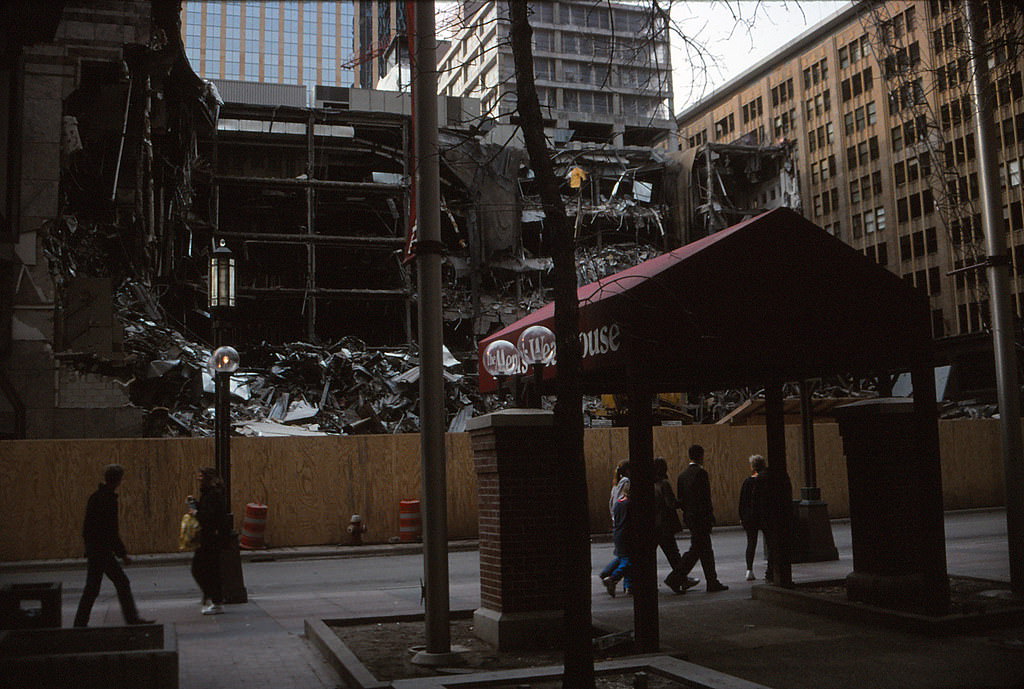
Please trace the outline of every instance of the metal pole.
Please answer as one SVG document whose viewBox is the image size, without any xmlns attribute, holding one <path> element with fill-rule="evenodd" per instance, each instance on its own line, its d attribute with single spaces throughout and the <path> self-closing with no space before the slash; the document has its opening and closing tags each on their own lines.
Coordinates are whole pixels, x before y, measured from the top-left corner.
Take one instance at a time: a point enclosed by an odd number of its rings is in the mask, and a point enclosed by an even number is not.
<svg viewBox="0 0 1024 689">
<path fill-rule="evenodd" d="M 426 649 L 413 660 L 424 664 L 434 664 L 450 654 L 444 408 L 444 392 L 442 372 L 442 337 L 440 198 L 437 108 L 437 71 L 434 2 L 418 2 L 414 17 L 414 112 L 415 168 L 418 238 L 414 248 L 417 260 L 419 304 L 421 446 L 423 487 L 425 611 Z"/>
<path fill-rule="evenodd" d="M 215 393 L 216 397 L 215 410 L 215 442 L 216 468 L 225 485 L 225 495 L 230 512 L 231 482 L 230 451 L 230 405 L 229 397 L 230 373 L 218 371 L 215 375 Z"/>
<path fill-rule="evenodd" d="M 810 383 L 802 380 L 799 385 L 802 428 L 802 434 L 804 457 L 804 485 L 801 489 L 801 496 L 803 500 L 816 501 L 821 499 L 821 493 L 816 482 L 816 464 L 814 438 L 813 408 L 811 402 Z"/>
<path fill-rule="evenodd" d="M 1013 326 L 1013 309 L 1010 299 L 1009 262 L 1005 233 L 1003 229 L 999 177 L 994 136 L 994 124 L 989 99 L 988 71 L 980 24 L 982 9 L 972 0 L 965 0 L 964 7 L 970 45 L 970 57 L 977 141 L 978 170 L 982 200 L 982 217 L 988 255 L 986 262 L 989 288 L 1000 424 L 1004 464 L 1011 588 L 1016 595 L 1024 597 L 1024 445 L 1022 441 L 1019 390 Z"/>
</svg>

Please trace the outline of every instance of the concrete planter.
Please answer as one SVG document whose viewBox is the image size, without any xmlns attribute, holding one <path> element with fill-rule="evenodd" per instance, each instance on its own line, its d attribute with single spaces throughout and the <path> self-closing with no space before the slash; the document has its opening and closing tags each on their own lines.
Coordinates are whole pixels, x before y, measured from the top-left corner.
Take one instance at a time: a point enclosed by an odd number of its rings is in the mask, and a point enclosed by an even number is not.
<svg viewBox="0 0 1024 689">
<path fill-rule="evenodd" d="M 81 689 L 134 689 L 140 687 L 155 689 L 178 689 L 178 653 L 173 628 L 165 629 L 164 625 L 148 625 L 112 627 L 29 629 L 0 632 L 0 677 L 4 677 L 3 686 L 15 689 L 62 689 L 71 685 Z"/>
</svg>

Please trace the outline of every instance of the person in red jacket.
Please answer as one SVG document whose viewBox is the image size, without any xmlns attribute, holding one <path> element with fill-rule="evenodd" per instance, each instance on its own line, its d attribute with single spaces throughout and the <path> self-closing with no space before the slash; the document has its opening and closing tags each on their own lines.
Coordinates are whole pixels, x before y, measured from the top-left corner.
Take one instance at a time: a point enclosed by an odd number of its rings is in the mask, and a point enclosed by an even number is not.
<svg viewBox="0 0 1024 689">
<path fill-rule="evenodd" d="M 83 527 L 83 537 L 85 544 L 87 563 L 87 577 L 74 622 L 74 627 L 86 627 L 95 601 L 99 593 L 103 576 L 107 576 L 115 587 L 125 622 L 130 625 L 151 624 L 155 621 L 140 618 L 132 593 L 129 580 L 116 558 L 121 558 L 125 565 L 132 562 L 119 535 L 118 496 L 115 492 L 123 480 L 124 470 L 118 463 L 106 466 L 103 482 L 88 500 Z"/>
</svg>

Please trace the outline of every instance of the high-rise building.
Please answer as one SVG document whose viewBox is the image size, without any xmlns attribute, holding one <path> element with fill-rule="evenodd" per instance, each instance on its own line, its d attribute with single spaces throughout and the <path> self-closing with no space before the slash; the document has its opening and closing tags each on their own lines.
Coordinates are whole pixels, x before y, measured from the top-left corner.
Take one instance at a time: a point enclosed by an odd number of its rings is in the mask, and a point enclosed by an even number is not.
<svg viewBox="0 0 1024 689">
<path fill-rule="evenodd" d="M 757 149 L 777 151 L 779 144 L 791 146 L 804 215 L 930 295 L 934 336 L 940 338 L 985 332 L 989 321 L 976 138 L 962 2 L 921 0 L 855 4 L 827 19 L 677 116 L 679 147 L 694 163 L 689 186 L 693 192 L 690 239 L 718 228 L 708 223 L 708 201 L 728 176 L 757 175 Z M 1004 226 L 1009 238 L 1013 300 L 1018 316 L 1024 312 L 1024 219 L 1021 174 L 1024 130 L 1022 11 L 1016 3 L 992 1 L 980 4 L 992 94 L 985 104 L 993 110 Z M 716 199 L 715 211 L 729 211 L 736 220 L 777 203 L 774 187 L 744 199 Z"/>
<path fill-rule="evenodd" d="M 352 0 L 332 2 L 253 0 L 227 2 L 190 0 L 183 4 L 182 33 L 187 55 L 195 71 L 204 78 L 287 84 L 342 86 L 356 85 L 356 69 L 351 63 L 355 54 L 355 7 Z"/>
<path fill-rule="evenodd" d="M 556 145 L 574 141 L 615 145 L 649 145 L 674 128 L 672 120 L 671 72 L 668 25 L 644 3 L 598 2 L 591 0 L 530 1 L 535 75 L 538 95 Z M 462 1 L 460 21 L 453 34 L 449 49 L 439 62 L 439 92 L 453 96 L 470 96 L 482 100 L 482 112 L 502 124 L 512 124 L 516 101 L 513 57 L 509 39 L 508 4 L 498 0 Z"/>
</svg>

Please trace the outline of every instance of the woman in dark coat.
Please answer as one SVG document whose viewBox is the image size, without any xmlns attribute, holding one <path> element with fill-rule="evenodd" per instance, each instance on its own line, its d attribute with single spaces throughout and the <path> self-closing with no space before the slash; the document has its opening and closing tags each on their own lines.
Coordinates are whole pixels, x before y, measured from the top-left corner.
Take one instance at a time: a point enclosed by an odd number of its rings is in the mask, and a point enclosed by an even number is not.
<svg viewBox="0 0 1024 689">
<path fill-rule="evenodd" d="M 745 479 L 741 487 L 739 502 L 739 514 L 742 525 L 746 533 L 747 541 L 745 554 L 746 564 L 746 581 L 754 581 L 756 577 L 753 572 L 753 562 L 756 552 L 758 537 L 758 532 L 765 532 L 767 524 L 767 506 L 768 492 L 765 482 L 766 463 L 763 456 L 755 454 L 748 459 L 751 469 L 751 475 Z M 764 544 L 767 558 L 768 539 L 765 533 Z"/>
<path fill-rule="evenodd" d="M 199 544 L 194 555 L 191 568 L 192 574 L 203 594 L 202 615 L 213 615 L 223 613 L 223 597 L 220 564 L 220 555 L 227 532 L 227 507 L 224 483 L 214 468 L 204 466 L 197 477 L 200 482 L 200 496 L 198 503 L 189 495 L 190 506 L 200 525 L 199 536 Z"/>
</svg>

